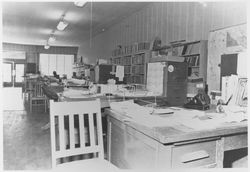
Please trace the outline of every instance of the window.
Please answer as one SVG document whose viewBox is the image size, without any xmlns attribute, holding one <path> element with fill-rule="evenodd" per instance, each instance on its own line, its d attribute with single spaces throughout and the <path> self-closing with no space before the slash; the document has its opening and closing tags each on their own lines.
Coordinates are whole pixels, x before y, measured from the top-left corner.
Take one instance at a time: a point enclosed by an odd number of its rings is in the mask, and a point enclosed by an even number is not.
<svg viewBox="0 0 250 172">
<path fill-rule="evenodd" d="M 68 79 L 72 77 L 72 71 L 73 65 L 74 55 L 52 54 L 40 54 L 39 63 L 39 67 L 41 74 L 48 75 L 53 75 L 53 71 L 55 71 L 61 76 L 64 74 L 66 74 Z"/>
</svg>

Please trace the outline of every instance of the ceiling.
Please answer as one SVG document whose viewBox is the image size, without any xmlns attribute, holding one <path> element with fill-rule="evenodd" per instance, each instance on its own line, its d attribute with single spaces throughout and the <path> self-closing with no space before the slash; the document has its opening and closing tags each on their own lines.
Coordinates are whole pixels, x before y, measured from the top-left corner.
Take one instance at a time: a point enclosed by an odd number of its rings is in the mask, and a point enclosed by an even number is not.
<svg viewBox="0 0 250 172">
<path fill-rule="evenodd" d="M 89 39 L 92 34 L 92 37 L 107 30 L 111 26 L 124 18 L 149 4 L 151 2 L 91 2 L 87 2 L 83 8 L 75 6 L 73 2 L 2 2 L 3 34 L 2 38 L 3 42 L 22 44 L 41 45 L 45 45 L 50 35 L 53 31 L 57 41 L 49 44 L 56 46 L 80 46 L 85 41 Z M 69 24 L 64 31 L 59 31 L 55 29 L 60 19 L 63 14 L 65 14 L 64 18 Z"/>
</svg>

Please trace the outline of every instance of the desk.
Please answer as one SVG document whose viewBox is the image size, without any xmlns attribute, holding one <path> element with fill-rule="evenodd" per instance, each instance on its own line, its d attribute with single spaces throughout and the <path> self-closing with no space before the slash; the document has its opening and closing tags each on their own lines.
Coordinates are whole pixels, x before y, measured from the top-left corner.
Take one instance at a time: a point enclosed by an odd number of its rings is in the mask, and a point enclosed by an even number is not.
<svg viewBox="0 0 250 172">
<path fill-rule="evenodd" d="M 131 121 L 126 121 L 126 117 L 120 113 L 111 109 L 106 109 L 105 113 L 107 114 L 108 118 L 108 160 L 120 168 L 124 169 L 128 169 L 171 168 L 209 167 L 216 167 L 223 168 L 224 151 L 238 149 L 247 147 L 247 122 L 224 124 L 214 129 L 209 129 L 198 131 L 189 129 L 185 130 L 185 126 L 179 126 L 183 128 L 177 129 L 178 128 L 168 126 L 164 127 L 155 127 L 151 128 L 139 123 Z"/>
</svg>

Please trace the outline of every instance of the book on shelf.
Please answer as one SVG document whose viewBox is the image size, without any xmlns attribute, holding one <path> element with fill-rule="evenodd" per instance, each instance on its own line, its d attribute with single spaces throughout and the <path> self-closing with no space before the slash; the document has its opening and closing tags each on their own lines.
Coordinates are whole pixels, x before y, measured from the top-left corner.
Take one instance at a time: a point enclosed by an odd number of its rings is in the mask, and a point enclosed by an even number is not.
<svg viewBox="0 0 250 172">
<path fill-rule="evenodd" d="M 195 66 L 199 66 L 200 60 L 200 56 L 196 56 L 196 61 Z"/>
</svg>

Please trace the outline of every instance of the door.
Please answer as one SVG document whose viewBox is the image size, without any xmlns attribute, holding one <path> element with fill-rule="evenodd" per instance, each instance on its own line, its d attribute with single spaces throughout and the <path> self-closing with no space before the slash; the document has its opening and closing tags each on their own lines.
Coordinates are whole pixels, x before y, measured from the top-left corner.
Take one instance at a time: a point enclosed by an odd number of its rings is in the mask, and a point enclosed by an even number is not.
<svg viewBox="0 0 250 172">
<path fill-rule="evenodd" d="M 9 62 L 4 62 L 3 65 L 3 87 L 22 87 L 24 82 L 24 70 L 25 64 L 21 63 Z"/>
<path fill-rule="evenodd" d="M 3 80 L 3 87 L 12 87 L 14 86 L 14 82 L 12 81 L 14 81 L 13 77 L 14 63 L 12 62 L 4 62 L 3 65 L 3 72 L 2 70 L 3 78 L 2 76 Z"/>
<path fill-rule="evenodd" d="M 24 70 L 25 64 L 20 64 L 22 63 L 18 64 L 17 63 L 15 64 L 14 65 L 14 69 L 15 73 L 14 78 L 14 87 L 23 87 L 24 81 Z"/>
<path fill-rule="evenodd" d="M 221 89 L 222 81 L 222 77 L 224 76 L 228 76 L 233 75 L 231 74 L 237 75 L 237 66 L 238 54 L 223 54 L 225 55 L 221 55 L 221 66 L 220 64 L 221 69 L 220 86 Z"/>
<path fill-rule="evenodd" d="M 3 95 L 2 99 L 3 103 L 3 110 L 24 110 L 24 104 L 22 92 L 23 92 L 24 76 L 24 63 L 15 63 L 15 61 L 4 61 L 3 66 Z"/>
</svg>

